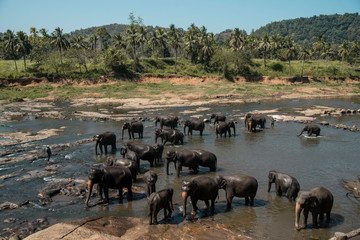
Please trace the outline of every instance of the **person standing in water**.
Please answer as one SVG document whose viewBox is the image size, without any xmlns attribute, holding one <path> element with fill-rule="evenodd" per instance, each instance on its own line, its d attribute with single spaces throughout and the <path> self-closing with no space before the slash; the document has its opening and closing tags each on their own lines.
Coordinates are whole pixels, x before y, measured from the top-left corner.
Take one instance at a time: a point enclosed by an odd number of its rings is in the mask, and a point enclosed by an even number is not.
<svg viewBox="0 0 360 240">
<path fill-rule="evenodd" d="M 274 124 L 276 120 L 272 117 L 271 117 L 270 121 L 271 119 L 271 128 L 275 127 L 274 126 Z"/>
<path fill-rule="evenodd" d="M 49 144 L 46 148 L 46 150 L 48 158 L 47 159 L 47 163 L 50 164 L 51 150 L 49 146 Z"/>
</svg>

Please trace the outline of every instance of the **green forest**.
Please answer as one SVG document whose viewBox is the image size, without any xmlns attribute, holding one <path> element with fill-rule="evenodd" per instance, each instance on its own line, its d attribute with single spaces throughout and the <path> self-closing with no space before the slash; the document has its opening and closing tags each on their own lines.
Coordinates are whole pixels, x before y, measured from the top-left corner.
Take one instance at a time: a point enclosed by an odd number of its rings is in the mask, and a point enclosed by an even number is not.
<svg viewBox="0 0 360 240">
<path fill-rule="evenodd" d="M 194 76 L 199 77 L 212 75 L 221 76 L 230 80 L 237 76 L 299 76 L 360 77 L 359 66 L 360 61 L 359 50 L 359 14 L 332 15 L 307 18 L 302 18 L 271 23 L 249 34 L 238 28 L 228 30 L 216 35 L 208 31 L 205 26 L 199 27 L 194 24 L 190 25 L 186 30 L 179 28 L 172 24 L 168 28 L 145 26 L 142 19 L 129 13 L 129 25 L 115 24 L 78 30 L 66 35 L 60 27 L 53 30 L 31 28 L 29 36 L 23 31 L 16 32 L 9 30 L 0 35 L 0 78 L 6 78 L 37 77 L 78 79 L 76 78 L 98 78 L 102 76 L 131 79 L 140 77 L 144 75 L 167 75 Z"/>
</svg>

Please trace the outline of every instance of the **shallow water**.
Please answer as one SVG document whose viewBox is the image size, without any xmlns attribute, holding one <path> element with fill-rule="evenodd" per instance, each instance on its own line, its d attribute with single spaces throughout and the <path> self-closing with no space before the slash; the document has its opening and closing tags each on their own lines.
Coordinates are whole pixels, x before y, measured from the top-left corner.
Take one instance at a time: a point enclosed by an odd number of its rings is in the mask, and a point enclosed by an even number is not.
<svg viewBox="0 0 360 240">
<path fill-rule="evenodd" d="M 201 149 L 209 150 L 218 156 L 218 171 L 214 173 L 205 168 L 200 168 L 200 174 L 213 177 L 241 172 L 253 176 L 258 180 L 259 186 L 254 207 L 244 206 L 244 199 L 234 198 L 231 211 L 226 212 L 226 203 L 224 191 L 220 189 L 214 216 L 208 216 L 203 202 L 198 202 L 199 212 L 197 217 L 212 218 L 218 222 L 233 224 L 234 230 L 257 238 L 274 239 L 328 239 L 337 231 L 347 232 L 359 227 L 360 203 L 346 196 L 346 191 L 341 184 L 342 179 L 355 180 L 360 173 L 360 163 L 359 132 L 352 132 L 330 127 L 322 127 L 321 136 L 315 138 L 303 136 L 297 137 L 303 125 L 293 122 L 275 122 L 275 128 L 271 129 L 268 121 L 266 130 L 248 134 L 239 115 L 248 111 L 278 109 L 277 114 L 296 114 L 294 108 L 307 108 L 317 105 L 355 109 L 360 109 L 360 98 L 271 101 L 247 104 L 204 106 L 211 109 L 195 113 L 197 107 L 145 110 L 140 116 L 149 118 L 159 115 L 171 113 L 177 115 L 182 119 L 201 114 L 207 119 L 212 112 L 221 112 L 238 121 L 235 137 L 216 138 L 212 124 L 206 124 L 204 135 L 201 137 L 197 131 L 193 132 L 194 136 L 185 136 L 183 147 L 166 145 L 164 153 L 172 148 Z M 91 216 L 123 216 L 146 217 L 146 198 L 121 204 L 115 199 L 111 199 L 111 204 L 107 206 L 100 205 L 85 209 L 84 200 L 76 200 L 70 205 L 59 196 L 55 198 L 62 204 L 38 205 L 37 193 L 44 186 L 44 182 L 56 178 L 70 177 L 75 178 L 86 178 L 88 169 L 95 164 L 100 164 L 106 161 L 107 155 L 95 156 L 92 142 L 72 149 L 52 158 L 52 162 L 64 164 L 57 174 L 43 179 L 36 179 L 29 182 L 16 182 L 14 177 L 0 182 L 4 187 L 0 188 L 0 203 L 7 201 L 18 203 L 27 200 L 33 200 L 30 204 L 19 209 L 0 212 L 0 230 L 7 226 L 2 220 L 12 217 L 32 220 L 41 217 L 47 217 L 51 223 Z M 267 192 L 267 175 L 270 170 L 276 170 L 296 177 L 304 191 L 317 186 L 324 186 L 334 194 L 334 204 L 329 225 L 324 224 L 318 229 L 311 229 L 311 215 L 308 221 L 308 228 L 299 232 L 294 229 L 295 213 L 295 204 L 290 202 L 284 197 L 276 197 L 273 184 L 271 193 Z M 35 132 L 45 128 L 59 128 L 65 126 L 60 135 L 41 141 L 28 144 L 28 150 L 50 144 L 71 142 L 89 137 L 108 130 L 115 132 L 118 136 L 117 149 L 121 147 L 121 122 L 102 122 L 55 120 L 27 118 L 22 120 L 6 123 L 0 130 L 4 132 L 11 132 L 31 130 Z M 167 187 L 174 187 L 174 201 L 176 209 L 170 224 L 182 223 L 181 182 L 196 176 L 184 168 L 180 178 L 176 178 L 174 165 L 170 164 L 171 175 L 167 176 L 163 165 L 152 168 L 158 175 L 157 190 Z M 46 165 L 46 158 L 31 163 L 23 162 L 12 164 L 0 165 L 0 175 L 12 173 L 23 168 L 27 169 L 18 176 L 20 176 L 33 169 L 43 169 Z M 360 126 L 360 114 L 336 118 L 326 117 L 317 119 L 335 123 L 342 123 L 350 126 L 355 125 Z M 144 139 L 134 141 L 154 145 L 154 124 L 150 121 L 145 121 Z M 105 109 L 110 112 L 118 114 L 120 110 L 112 110 L 117 106 L 98 106 L 87 110 Z M 150 167 L 148 161 L 141 161 L 141 172 L 143 173 Z M 135 185 L 144 186 L 141 176 Z M 95 203 L 96 197 L 90 199 L 91 204 Z M 188 200 L 188 214 L 191 208 Z M 160 212 L 158 218 L 162 217 L 163 212 Z M 121 156 L 118 149 L 116 155 Z M 127 132 L 124 141 L 128 139 Z M 69 112 L 74 111 L 70 106 Z"/>
</svg>

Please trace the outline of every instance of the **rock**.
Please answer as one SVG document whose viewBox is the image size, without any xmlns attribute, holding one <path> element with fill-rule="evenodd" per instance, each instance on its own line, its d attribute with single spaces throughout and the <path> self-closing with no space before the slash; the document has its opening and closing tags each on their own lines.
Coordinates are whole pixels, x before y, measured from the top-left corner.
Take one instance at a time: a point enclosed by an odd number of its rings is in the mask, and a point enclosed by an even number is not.
<svg viewBox="0 0 360 240">
<path fill-rule="evenodd" d="M 50 165 L 45 167 L 45 170 L 50 171 L 54 171 L 58 169 L 59 168 L 63 167 L 63 165 L 59 164 L 53 164 L 55 165 Z"/>
<path fill-rule="evenodd" d="M 18 218 L 7 218 L 9 219 L 5 219 L 4 222 L 5 223 L 12 223 L 20 219 Z"/>
<path fill-rule="evenodd" d="M 321 121 L 319 124 L 323 126 L 328 126 L 329 124 L 329 123 L 325 121 Z"/>
<path fill-rule="evenodd" d="M 56 171 L 37 170 L 32 170 L 34 171 L 30 171 L 25 175 L 15 180 L 18 181 L 27 181 L 36 178 L 42 178 L 51 175 L 56 174 Z"/>
<path fill-rule="evenodd" d="M 43 199 L 47 199 L 52 197 L 57 194 L 61 192 L 62 189 L 66 189 L 69 187 L 74 185 L 73 181 L 70 179 L 56 179 L 52 181 L 47 183 L 47 186 L 42 189 L 38 195 L 39 197 Z"/>
<path fill-rule="evenodd" d="M 14 203 L 9 202 L 5 202 L 1 204 L 0 205 L 0 211 L 8 209 L 15 209 L 19 208 L 19 205 Z"/>
<path fill-rule="evenodd" d="M 353 125 L 349 130 L 354 132 L 359 130 L 358 129 L 356 126 L 357 125 Z"/>
</svg>

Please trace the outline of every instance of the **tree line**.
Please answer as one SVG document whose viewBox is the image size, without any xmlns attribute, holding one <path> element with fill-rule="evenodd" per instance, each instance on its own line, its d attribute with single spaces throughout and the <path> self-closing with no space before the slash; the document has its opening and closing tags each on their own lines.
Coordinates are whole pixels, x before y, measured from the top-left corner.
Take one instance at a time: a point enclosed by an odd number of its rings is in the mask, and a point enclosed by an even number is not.
<svg viewBox="0 0 360 240">
<path fill-rule="evenodd" d="M 88 63 L 97 66 L 92 71 L 103 71 L 104 75 L 126 76 L 130 72 L 135 74 L 144 72 L 144 61 L 168 58 L 173 58 L 173 73 L 178 73 L 178 58 L 185 59 L 195 65 L 201 65 L 207 72 L 216 74 L 221 73 L 226 77 L 237 75 L 255 75 L 250 70 L 254 58 L 261 58 L 263 62 L 263 68 L 267 68 L 267 61 L 276 60 L 287 62 L 290 76 L 293 74 L 291 66 L 291 60 L 302 60 L 302 66 L 301 77 L 304 70 L 304 62 L 310 59 L 317 61 L 316 73 L 318 74 L 320 60 L 326 60 L 326 68 L 328 60 L 341 60 L 340 72 L 342 72 L 346 62 L 352 64 L 359 63 L 359 44 L 357 40 L 351 41 L 343 40 L 341 44 L 332 44 L 325 40 L 325 35 L 319 34 L 314 43 L 307 45 L 297 45 L 291 36 L 283 37 L 277 34 L 269 35 L 265 32 L 263 35 L 249 34 L 239 28 L 229 31 L 230 38 L 217 41 L 213 33 L 208 32 L 205 26 L 199 27 L 192 23 L 186 31 L 172 24 L 168 28 L 158 27 L 150 29 L 144 26 L 142 19 L 130 14 L 129 18 L 130 23 L 124 32 L 110 35 L 104 26 L 97 28 L 95 33 L 86 38 L 81 35 L 71 36 L 63 33 L 62 29 L 58 27 L 50 34 L 43 28 L 39 30 L 31 27 L 29 35 L 22 31 L 15 32 L 8 29 L 2 36 L 0 46 L 2 59 L 13 60 L 16 70 L 19 70 L 17 61 L 22 58 L 25 74 L 28 70 L 26 63 L 28 58 L 32 63 L 31 72 L 46 76 L 47 71 L 53 71 L 57 77 L 65 76 L 70 72 L 78 71 L 82 73 L 89 73 Z"/>
</svg>

